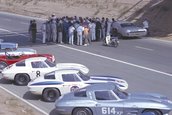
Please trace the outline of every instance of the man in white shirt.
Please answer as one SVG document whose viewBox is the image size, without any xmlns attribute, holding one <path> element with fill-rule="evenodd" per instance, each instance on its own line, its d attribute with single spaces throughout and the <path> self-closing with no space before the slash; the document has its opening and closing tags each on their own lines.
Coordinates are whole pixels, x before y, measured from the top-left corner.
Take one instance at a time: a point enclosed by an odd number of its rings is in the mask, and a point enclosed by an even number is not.
<svg viewBox="0 0 172 115">
<path fill-rule="evenodd" d="M 143 29 L 144 27 L 147 31 L 147 35 L 149 35 L 149 23 L 147 19 L 146 18 L 143 22 Z"/>
<path fill-rule="evenodd" d="M 84 28 L 85 27 L 81 26 L 81 23 L 77 29 L 77 45 L 83 45 L 82 41 L 83 43 L 83 34 Z"/>
</svg>

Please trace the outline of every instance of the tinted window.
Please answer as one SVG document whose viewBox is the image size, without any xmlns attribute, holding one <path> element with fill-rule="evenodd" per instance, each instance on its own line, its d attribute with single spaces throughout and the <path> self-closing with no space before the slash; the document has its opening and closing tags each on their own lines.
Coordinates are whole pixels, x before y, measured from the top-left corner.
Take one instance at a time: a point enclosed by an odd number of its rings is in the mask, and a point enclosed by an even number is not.
<svg viewBox="0 0 172 115">
<path fill-rule="evenodd" d="M 81 77 L 80 78 L 84 81 L 88 81 L 90 78 L 90 76 L 85 75 L 81 72 L 76 73 L 79 74 L 77 75 Z"/>
<path fill-rule="evenodd" d="M 22 62 L 18 62 L 17 61 L 16 66 L 25 66 L 25 61 L 20 61 Z"/>
<path fill-rule="evenodd" d="M 56 65 L 55 64 L 51 62 L 47 59 L 47 60 L 44 61 L 48 64 L 46 65 L 49 65 L 51 67 L 55 67 Z"/>
<path fill-rule="evenodd" d="M 116 98 L 111 91 L 96 91 L 95 94 L 96 99 L 99 100 L 116 100 Z"/>
<path fill-rule="evenodd" d="M 74 74 L 63 74 L 62 77 L 63 81 L 67 82 L 71 82 L 80 81 L 80 79 Z"/>
<path fill-rule="evenodd" d="M 52 72 L 44 75 L 44 79 L 55 79 L 55 72 Z"/>
<path fill-rule="evenodd" d="M 74 92 L 74 96 L 77 97 L 88 97 L 86 95 L 86 91 L 76 91 L 78 92 Z"/>
<path fill-rule="evenodd" d="M 44 62 L 40 61 L 34 61 L 36 62 L 31 62 L 32 68 L 47 68 L 47 66 Z"/>
</svg>

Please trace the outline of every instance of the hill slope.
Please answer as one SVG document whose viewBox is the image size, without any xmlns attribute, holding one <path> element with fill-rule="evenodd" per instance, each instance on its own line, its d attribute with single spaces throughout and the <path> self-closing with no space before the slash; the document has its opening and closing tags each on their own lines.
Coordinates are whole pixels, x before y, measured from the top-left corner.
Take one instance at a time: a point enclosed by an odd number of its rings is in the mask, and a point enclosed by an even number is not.
<svg viewBox="0 0 172 115">
<path fill-rule="evenodd" d="M 0 0 L 0 10 L 14 13 L 38 17 L 47 18 L 53 13 L 54 13 L 58 16 L 80 16 L 87 17 L 85 16 L 92 17 L 114 17 L 115 19 L 124 20 L 133 20 L 137 21 L 140 25 L 142 21 L 146 16 L 150 22 L 150 26 L 151 34 L 152 36 L 167 37 L 171 35 L 172 31 L 172 24 L 170 24 L 172 19 L 171 12 L 172 14 L 172 1 L 170 0 Z"/>
</svg>

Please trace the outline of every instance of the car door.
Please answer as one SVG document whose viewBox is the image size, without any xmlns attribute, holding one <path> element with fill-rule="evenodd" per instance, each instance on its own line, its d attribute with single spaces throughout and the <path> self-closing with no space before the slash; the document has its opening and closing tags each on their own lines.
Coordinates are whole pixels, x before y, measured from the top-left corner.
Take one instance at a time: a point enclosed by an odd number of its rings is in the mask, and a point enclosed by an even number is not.
<svg viewBox="0 0 172 115">
<path fill-rule="evenodd" d="M 37 77 L 44 76 L 45 73 L 51 72 L 51 68 L 49 68 L 47 64 L 43 61 L 33 61 L 30 63 L 31 65 L 30 64 L 31 68 L 31 75 L 32 79 Z"/>
<path fill-rule="evenodd" d="M 79 79 L 78 76 L 75 74 L 62 74 L 61 76 L 64 83 L 63 85 L 63 89 L 62 93 L 65 93 L 74 91 L 85 86 L 86 85 L 82 82 L 81 81 L 80 77 Z"/>
<path fill-rule="evenodd" d="M 94 92 L 95 94 L 95 99 L 97 102 L 96 107 L 96 111 L 98 115 L 124 115 L 123 108 L 123 102 L 122 102 L 115 97 L 111 91 L 96 91 Z"/>
</svg>

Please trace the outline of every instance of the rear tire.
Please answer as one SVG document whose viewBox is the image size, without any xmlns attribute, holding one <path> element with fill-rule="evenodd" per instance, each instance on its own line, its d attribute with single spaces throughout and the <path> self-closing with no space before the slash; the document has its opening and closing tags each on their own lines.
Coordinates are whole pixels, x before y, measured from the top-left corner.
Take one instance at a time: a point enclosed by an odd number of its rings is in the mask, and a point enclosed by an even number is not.
<svg viewBox="0 0 172 115">
<path fill-rule="evenodd" d="M 7 63 L 6 63 L 2 61 L 0 61 L 0 71 L 1 71 L 6 67 L 8 66 Z"/>
<path fill-rule="evenodd" d="M 147 113 L 152 113 L 154 115 L 164 115 L 160 112 L 162 111 L 156 110 L 144 110 L 142 114 Z"/>
<path fill-rule="evenodd" d="M 22 73 L 20 74 L 18 74 L 16 75 L 14 80 L 16 84 L 22 86 L 27 85 L 30 80 L 30 79 L 29 75 Z"/>
<path fill-rule="evenodd" d="M 88 108 L 75 108 L 72 113 L 72 115 L 93 115 L 92 111 Z"/>
<path fill-rule="evenodd" d="M 52 88 L 48 88 L 44 90 L 42 96 L 43 100 L 47 102 L 53 102 L 61 96 L 60 91 L 58 89 Z"/>
</svg>

